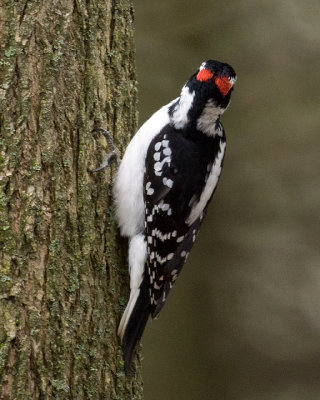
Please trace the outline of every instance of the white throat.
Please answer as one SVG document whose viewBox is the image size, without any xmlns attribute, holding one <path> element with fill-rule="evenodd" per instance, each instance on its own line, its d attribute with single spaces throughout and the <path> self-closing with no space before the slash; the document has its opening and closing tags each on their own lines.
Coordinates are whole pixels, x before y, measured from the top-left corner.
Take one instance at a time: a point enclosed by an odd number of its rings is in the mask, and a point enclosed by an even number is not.
<svg viewBox="0 0 320 400">
<path fill-rule="evenodd" d="M 218 106 L 217 106 L 213 100 L 209 100 L 205 106 L 200 116 L 197 121 L 197 129 L 209 136 L 221 135 L 222 134 L 220 129 L 216 129 L 216 123 L 221 114 L 226 110 Z"/>
</svg>

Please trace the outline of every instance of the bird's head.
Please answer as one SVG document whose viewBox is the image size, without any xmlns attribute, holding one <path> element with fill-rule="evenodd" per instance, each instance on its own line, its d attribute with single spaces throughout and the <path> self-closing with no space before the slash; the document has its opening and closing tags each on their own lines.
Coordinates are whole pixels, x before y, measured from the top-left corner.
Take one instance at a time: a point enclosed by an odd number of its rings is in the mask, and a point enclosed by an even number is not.
<svg viewBox="0 0 320 400">
<path fill-rule="evenodd" d="M 183 129 L 191 125 L 195 125 L 201 130 L 207 132 L 211 132 L 213 128 L 211 128 L 228 106 L 235 81 L 236 81 L 236 74 L 232 67 L 228 64 L 213 60 L 209 60 L 202 63 L 200 67 L 190 78 L 183 87 L 179 98 L 170 105 L 169 112 L 171 122 L 176 129 Z"/>
<path fill-rule="evenodd" d="M 202 63 L 200 67 L 195 74 L 191 77 L 187 83 L 190 91 L 195 91 L 202 100 L 206 102 L 209 100 L 215 101 L 216 105 L 224 109 L 226 109 L 230 101 L 231 93 L 237 78 L 234 69 L 228 64 L 213 60 L 209 60 Z"/>
</svg>

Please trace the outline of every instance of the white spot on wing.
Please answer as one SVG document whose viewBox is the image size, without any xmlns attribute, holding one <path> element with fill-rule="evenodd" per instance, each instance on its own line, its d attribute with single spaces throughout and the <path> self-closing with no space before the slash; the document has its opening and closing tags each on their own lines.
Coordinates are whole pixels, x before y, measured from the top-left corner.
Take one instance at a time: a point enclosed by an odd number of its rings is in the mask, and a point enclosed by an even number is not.
<svg viewBox="0 0 320 400">
<path fill-rule="evenodd" d="M 151 187 L 151 182 L 147 182 L 146 187 L 146 191 L 147 195 L 152 195 L 154 193 L 154 189 L 152 188 Z"/>
<path fill-rule="evenodd" d="M 173 181 L 171 179 L 163 178 L 163 184 L 170 188 L 174 187 L 173 186 Z"/>
<path fill-rule="evenodd" d="M 168 187 L 171 188 L 173 187 L 173 182 L 172 180 L 165 177 L 163 179 L 163 184 Z"/>
<path fill-rule="evenodd" d="M 167 211 L 169 208 L 170 207 L 169 204 L 165 203 L 164 203 L 161 208 L 162 208 L 163 211 Z"/>
<path fill-rule="evenodd" d="M 169 140 L 163 140 L 162 143 L 163 147 L 167 148 L 169 144 Z M 164 150 L 163 151 L 164 153 Z"/>
<path fill-rule="evenodd" d="M 177 238 L 176 241 L 178 243 L 182 242 L 184 238 L 184 236 L 181 236 Z"/>
<path fill-rule="evenodd" d="M 162 170 L 162 166 L 163 166 L 161 162 L 158 162 L 154 164 L 154 170 L 156 171 L 160 171 Z"/>
<path fill-rule="evenodd" d="M 159 161 L 154 164 L 154 170 L 157 171 L 162 171 L 163 165 L 166 163 L 170 164 L 169 163 L 171 162 L 171 158 L 168 156 L 164 158 L 161 162 Z"/>
<path fill-rule="evenodd" d="M 156 143 L 154 149 L 155 147 L 155 151 L 159 151 L 159 149 L 160 149 L 162 144 L 160 143 L 162 142 L 158 142 Z"/>
</svg>

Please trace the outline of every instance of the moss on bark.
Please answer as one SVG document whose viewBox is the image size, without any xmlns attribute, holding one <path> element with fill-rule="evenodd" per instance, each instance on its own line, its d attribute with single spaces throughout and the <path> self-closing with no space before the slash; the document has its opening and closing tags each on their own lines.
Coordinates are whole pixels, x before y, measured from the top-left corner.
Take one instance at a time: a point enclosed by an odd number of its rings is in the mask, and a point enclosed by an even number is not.
<svg viewBox="0 0 320 400">
<path fill-rule="evenodd" d="M 103 138 L 91 132 L 94 126 L 101 126 L 111 131 L 119 148 L 123 150 L 136 124 L 136 88 L 133 31 L 133 13 L 131 0 L 89 0 L 27 1 L 1 0 L 0 5 L 0 251 L 0 365 L 1 399 L 141 399 L 141 376 L 138 368 L 134 379 L 125 379 L 116 329 L 127 295 L 127 273 L 125 243 L 120 243 L 114 219 L 111 192 L 113 167 L 93 175 L 87 171 L 98 165 L 107 149 Z"/>
</svg>

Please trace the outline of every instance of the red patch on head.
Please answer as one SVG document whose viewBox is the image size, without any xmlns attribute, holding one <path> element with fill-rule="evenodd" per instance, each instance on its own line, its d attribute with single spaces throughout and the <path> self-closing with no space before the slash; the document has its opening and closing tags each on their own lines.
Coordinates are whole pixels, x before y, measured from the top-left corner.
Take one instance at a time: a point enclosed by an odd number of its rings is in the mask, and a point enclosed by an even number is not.
<svg viewBox="0 0 320 400">
<path fill-rule="evenodd" d="M 228 93 L 232 86 L 232 85 L 230 82 L 228 77 L 218 77 L 216 78 L 215 79 L 215 83 L 219 90 L 222 95 L 224 96 Z"/>
<path fill-rule="evenodd" d="M 205 82 L 212 78 L 214 74 L 210 71 L 207 69 L 203 68 L 203 69 L 199 71 L 196 77 L 198 81 Z"/>
</svg>

